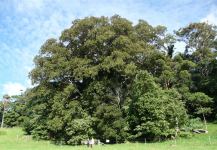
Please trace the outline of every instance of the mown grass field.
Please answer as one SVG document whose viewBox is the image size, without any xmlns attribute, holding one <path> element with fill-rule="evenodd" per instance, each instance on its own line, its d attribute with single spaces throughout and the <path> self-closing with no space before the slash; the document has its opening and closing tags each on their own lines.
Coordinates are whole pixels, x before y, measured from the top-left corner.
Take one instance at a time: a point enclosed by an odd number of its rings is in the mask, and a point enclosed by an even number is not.
<svg viewBox="0 0 217 150">
<path fill-rule="evenodd" d="M 169 141 L 157 143 L 130 143 L 122 144 L 110 145 L 98 146 L 94 146 L 93 149 L 98 150 L 217 150 L 217 124 L 209 124 L 208 129 L 209 129 L 209 133 L 208 134 L 204 134 L 196 135 L 193 137 L 189 139 L 178 139 L 175 145 L 175 141 Z M 24 136 L 24 134 L 20 128 L 13 128 L 9 129 L 0 129 L 0 150 L 82 150 L 91 149 L 84 146 L 63 146 L 51 144 L 50 142 L 46 141 L 36 141 L 31 139 L 31 137 Z"/>
</svg>

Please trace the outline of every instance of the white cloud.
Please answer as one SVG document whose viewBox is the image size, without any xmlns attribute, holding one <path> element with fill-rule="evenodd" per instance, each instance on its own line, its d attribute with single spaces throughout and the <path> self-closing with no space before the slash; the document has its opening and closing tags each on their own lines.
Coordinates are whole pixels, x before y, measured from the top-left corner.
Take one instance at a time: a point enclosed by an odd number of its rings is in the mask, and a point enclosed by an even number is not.
<svg viewBox="0 0 217 150">
<path fill-rule="evenodd" d="M 19 83 L 14 83 L 10 82 L 3 85 L 3 94 L 7 94 L 11 96 L 16 95 L 22 94 L 20 93 L 26 89 L 23 85 Z"/>
<path fill-rule="evenodd" d="M 202 19 L 200 20 L 203 22 L 208 22 L 210 24 L 217 25 L 217 9 L 215 8 L 216 9 L 212 9 L 210 13 L 208 15 Z"/>
</svg>

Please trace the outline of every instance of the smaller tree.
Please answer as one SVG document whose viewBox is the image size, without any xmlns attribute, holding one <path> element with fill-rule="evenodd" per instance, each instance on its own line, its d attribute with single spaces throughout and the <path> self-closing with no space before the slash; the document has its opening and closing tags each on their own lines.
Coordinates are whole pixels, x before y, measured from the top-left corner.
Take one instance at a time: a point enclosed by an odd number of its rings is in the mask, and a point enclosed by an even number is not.
<svg viewBox="0 0 217 150">
<path fill-rule="evenodd" d="M 197 92 L 195 93 L 187 93 L 185 96 L 187 100 L 186 103 L 187 107 L 189 112 L 192 112 L 192 115 L 198 116 L 198 115 L 203 118 L 204 122 L 205 128 L 207 131 L 206 117 L 204 117 L 212 112 L 211 104 L 213 103 L 212 98 L 211 98 L 205 94 L 201 92 Z"/>
<path fill-rule="evenodd" d="M 21 95 L 15 95 L 17 96 L 12 96 L 11 99 L 12 99 L 9 103 L 8 101 L 7 107 L 7 111 L 5 113 L 4 120 L 5 126 L 10 127 L 19 126 L 23 126 L 24 121 L 26 118 L 27 117 L 25 109 L 26 109 L 25 106 L 26 101 L 24 97 Z"/>
<path fill-rule="evenodd" d="M 129 115 L 129 122 L 131 133 L 133 138 L 141 140 L 148 137 L 150 141 L 160 137 L 164 138 L 174 134 L 174 129 L 177 128 L 177 119 L 179 123 L 178 125 L 181 126 L 184 124 L 187 118 L 186 110 L 180 100 L 181 97 L 177 91 L 173 89 L 167 90 L 163 90 L 154 82 L 154 78 L 148 73 L 143 71 L 138 74 L 134 82 L 132 93 L 132 101 L 130 106 Z"/>
</svg>

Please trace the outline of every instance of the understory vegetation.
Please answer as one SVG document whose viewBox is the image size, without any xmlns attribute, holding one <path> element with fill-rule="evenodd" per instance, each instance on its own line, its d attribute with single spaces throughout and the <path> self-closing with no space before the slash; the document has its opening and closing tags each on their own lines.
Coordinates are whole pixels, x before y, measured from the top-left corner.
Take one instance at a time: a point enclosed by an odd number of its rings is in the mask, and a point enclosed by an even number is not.
<svg viewBox="0 0 217 150">
<path fill-rule="evenodd" d="M 111 17 L 90 17 L 74 20 L 71 27 L 63 31 L 59 39 L 48 39 L 41 48 L 34 60 L 35 67 L 29 74 L 34 87 L 25 91 L 22 95 L 12 97 L 10 102 L 4 103 L 1 105 L 5 112 L 5 125 L 9 127 L 18 126 L 22 126 L 27 134 L 31 134 L 36 139 L 50 140 L 59 143 L 74 145 L 79 145 L 84 140 L 91 138 L 98 139 L 105 143 L 107 139 L 112 143 L 122 143 L 128 141 L 155 141 L 169 139 L 180 136 L 191 136 L 187 134 L 194 129 L 203 128 L 207 130 L 206 120 L 215 122 L 217 110 L 217 79 L 216 75 L 217 71 L 217 61 L 216 57 L 217 43 L 217 27 L 206 23 L 192 23 L 185 27 L 181 28 L 173 34 L 168 33 L 166 27 L 160 25 L 155 27 L 142 20 L 135 24 L 126 19 L 116 15 Z M 185 44 L 185 49 L 183 50 L 176 46 L 180 43 Z M 200 120 L 203 122 L 200 126 Z"/>
</svg>

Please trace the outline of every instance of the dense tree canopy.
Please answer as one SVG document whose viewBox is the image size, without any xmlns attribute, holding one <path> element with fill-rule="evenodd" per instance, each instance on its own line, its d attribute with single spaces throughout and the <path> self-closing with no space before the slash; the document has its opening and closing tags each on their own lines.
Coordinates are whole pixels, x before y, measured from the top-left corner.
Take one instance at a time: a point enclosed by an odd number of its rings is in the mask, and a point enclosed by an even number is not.
<svg viewBox="0 0 217 150">
<path fill-rule="evenodd" d="M 34 138 L 47 139 L 74 145 L 81 144 L 81 141 L 93 137 L 105 142 L 107 138 L 113 143 L 122 142 L 129 140 L 154 140 L 158 138 L 168 138 L 176 134 L 177 129 L 185 125 L 190 118 L 200 117 L 202 119 L 213 119 L 217 111 L 216 79 L 215 75 L 217 66 L 216 55 L 216 27 L 205 23 L 193 23 L 186 27 L 179 29 L 174 35 L 168 34 L 165 26 L 159 26 L 153 27 L 144 20 L 140 20 L 134 25 L 128 20 L 116 15 L 111 17 L 90 17 L 74 20 L 71 27 L 63 31 L 59 39 L 48 39 L 41 48 L 38 55 L 34 58 L 35 67 L 30 73 L 30 78 L 35 86 L 27 91 L 18 101 L 11 105 L 12 109 L 8 110 L 8 116 L 16 116 L 22 123 L 10 124 L 12 121 L 8 118 L 8 126 L 22 125 L 28 134 L 32 134 Z M 186 42 L 186 47 L 185 52 L 174 55 L 175 43 L 180 41 Z"/>
</svg>

